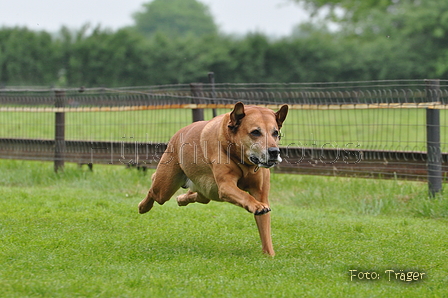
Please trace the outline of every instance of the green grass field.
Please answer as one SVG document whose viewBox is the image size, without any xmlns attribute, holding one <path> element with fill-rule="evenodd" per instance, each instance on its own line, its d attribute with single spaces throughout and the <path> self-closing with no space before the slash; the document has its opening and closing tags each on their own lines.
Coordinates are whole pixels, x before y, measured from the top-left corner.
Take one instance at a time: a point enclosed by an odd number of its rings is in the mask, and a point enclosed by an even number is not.
<svg viewBox="0 0 448 298">
<path fill-rule="evenodd" d="M 95 166 L 93 172 L 68 163 L 63 173 L 55 174 L 51 163 L 0 160 L 0 297 L 446 297 L 448 293 L 448 243 L 448 199 L 446 194 L 431 200 L 427 198 L 427 184 L 414 182 L 352 179 L 273 174 L 271 194 L 273 239 L 277 255 L 273 258 L 263 255 L 253 217 L 243 209 L 227 203 L 194 204 L 179 208 L 173 199 L 163 206 L 156 205 L 149 214 L 138 215 L 137 206 L 149 187 L 151 171 L 145 174 L 134 169 L 116 166 Z M 380 280 L 351 280 L 350 271 L 377 273 Z M 424 273 L 422 281 L 402 281 L 393 275 L 408 272 Z M 386 270 L 394 270 L 390 280 Z"/>
<path fill-rule="evenodd" d="M 426 117 L 424 109 L 375 109 L 363 110 L 291 110 L 287 118 L 282 132 L 284 136 L 281 145 L 288 146 L 309 147 L 316 146 L 381 150 L 426 151 Z M 169 110 L 118 112 L 76 112 L 66 113 L 66 140 L 103 141 L 112 141 L 167 142 L 172 135 L 180 128 L 192 122 L 191 110 L 175 109 Z M 54 113 L 49 113 L 18 112 L 0 112 L 0 138 L 29 138 L 54 139 Z M 447 112 L 443 110 L 441 114 L 441 140 L 444 151 L 448 151 L 448 121 Z M 205 120 L 212 119 L 212 110 L 205 110 Z M 220 109 L 218 115 L 229 111 Z"/>
</svg>

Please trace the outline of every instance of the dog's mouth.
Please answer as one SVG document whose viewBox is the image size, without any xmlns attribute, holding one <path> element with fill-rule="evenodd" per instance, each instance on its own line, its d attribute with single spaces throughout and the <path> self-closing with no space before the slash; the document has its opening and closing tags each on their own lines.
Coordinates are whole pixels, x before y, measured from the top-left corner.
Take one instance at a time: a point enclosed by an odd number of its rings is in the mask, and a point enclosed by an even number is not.
<svg viewBox="0 0 448 298">
<path fill-rule="evenodd" d="M 278 158 L 274 160 L 275 159 L 271 159 L 266 162 L 261 162 L 261 160 L 257 157 L 253 155 L 252 154 L 249 158 L 251 162 L 255 165 L 259 167 L 268 168 L 270 168 L 274 166 L 279 162 Z"/>
</svg>

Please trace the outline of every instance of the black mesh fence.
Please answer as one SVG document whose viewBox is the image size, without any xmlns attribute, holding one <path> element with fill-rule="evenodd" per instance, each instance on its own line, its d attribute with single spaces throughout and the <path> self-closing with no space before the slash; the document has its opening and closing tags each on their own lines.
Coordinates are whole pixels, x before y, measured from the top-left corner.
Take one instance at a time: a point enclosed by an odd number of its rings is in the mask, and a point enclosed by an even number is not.
<svg viewBox="0 0 448 298">
<path fill-rule="evenodd" d="M 265 106 L 276 110 L 281 104 L 289 104 L 290 110 L 282 132 L 281 144 L 285 161 L 277 167 L 276 171 L 313 174 L 415 179 L 425 180 L 428 176 L 428 163 L 436 157 L 444 173 L 448 150 L 447 125 L 448 81 L 436 80 L 390 81 L 298 84 L 199 84 L 132 87 L 112 89 L 102 88 L 88 88 L 57 90 L 51 89 L 0 89 L 0 158 L 11 158 L 41 160 L 58 160 L 82 163 L 133 164 L 146 167 L 155 166 L 171 136 L 180 128 L 192 122 L 194 117 L 202 117 L 207 121 L 217 114 L 228 113 L 236 102 Z M 428 129 L 438 128 L 439 142 L 437 149 L 432 143 L 428 148 Z M 436 110 L 440 118 L 436 124 L 428 124 L 428 110 Z M 436 155 L 428 157 L 428 152 Z"/>
</svg>

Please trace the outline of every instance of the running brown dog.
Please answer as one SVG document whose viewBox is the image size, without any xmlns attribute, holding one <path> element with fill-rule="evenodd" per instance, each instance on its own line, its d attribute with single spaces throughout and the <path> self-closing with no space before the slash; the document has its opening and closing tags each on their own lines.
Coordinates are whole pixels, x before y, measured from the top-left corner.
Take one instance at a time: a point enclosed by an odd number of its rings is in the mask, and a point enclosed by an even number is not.
<svg viewBox="0 0 448 298">
<path fill-rule="evenodd" d="M 208 121 L 195 122 L 179 130 L 171 139 L 166 150 L 162 156 L 155 173 L 152 177 L 152 185 L 145 199 L 139 203 L 139 213 L 146 213 L 153 207 L 154 201 L 162 205 L 170 199 L 180 187 L 189 188 L 188 192 L 177 197 L 178 206 L 184 206 L 196 202 L 207 204 L 210 200 L 219 201 L 225 201 L 242 207 L 254 214 L 261 240 L 263 252 L 271 256 L 275 254 L 271 240 L 270 209 L 268 198 L 270 186 L 270 173 L 269 169 L 281 161 L 278 143 L 280 137 L 279 132 L 288 112 L 288 105 L 283 105 L 277 113 L 267 108 L 252 106 L 245 106 L 240 101 L 234 105 L 233 111 L 216 117 Z"/>
</svg>

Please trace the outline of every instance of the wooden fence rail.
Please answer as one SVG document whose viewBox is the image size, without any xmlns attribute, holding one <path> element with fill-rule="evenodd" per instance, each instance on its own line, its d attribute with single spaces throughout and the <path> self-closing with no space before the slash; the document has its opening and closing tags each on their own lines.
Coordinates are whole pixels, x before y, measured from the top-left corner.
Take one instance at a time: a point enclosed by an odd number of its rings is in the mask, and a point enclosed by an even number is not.
<svg viewBox="0 0 448 298">
<path fill-rule="evenodd" d="M 344 149 L 281 147 L 283 161 L 273 169 L 277 173 L 286 173 L 367 178 L 400 179 L 422 181 L 428 181 L 428 156 L 426 152 L 391 151 Z M 64 161 L 87 165 L 91 167 L 95 164 L 123 165 L 144 168 L 155 168 L 167 146 L 165 143 L 114 142 L 65 141 Z M 0 139 L 0 158 L 11 159 L 54 161 L 56 144 L 54 140 L 10 139 Z M 448 154 L 442 154 L 440 162 L 443 178 L 448 174 Z"/>
<path fill-rule="evenodd" d="M 273 170 L 280 173 L 291 173 L 372 178 L 390 178 L 428 181 L 430 195 L 433 196 L 442 190 L 442 182 L 448 171 L 448 153 L 441 152 L 440 123 L 440 110 L 448 108 L 448 88 L 440 89 L 440 80 L 424 80 L 423 89 L 410 90 L 405 88 L 390 92 L 376 91 L 374 87 L 364 90 L 338 91 L 321 90 L 315 91 L 293 91 L 281 85 L 277 91 L 265 90 L 257 84 L 252 91 L 236 86 L 237 91 L 225 90 L 227 86 L 215 89 L 213 84 L 205 87 L 200 84 L 191 84 L 189 91 L 183 90 L 178 92 L 158 90 L 145 91 L 119 90 L 115 96 L 99 95 L 69 97 L 64 90 L 54 91 L 52 96 L 48 95 L 32 98 L 23 91 L 12 92 L 0 91 L 0 112 L 50 112 L 55 114 L 54 140 L 34 139 L 0 138 L 0 158 L 31 159 L 54 161 L 55 172 L 62 169 L 65 162 L 74 162 L 80 164 L 87 164 L 91 167 L 95 164 L 122 164 L 145 168 L 154 168 L 166 148 L 166 143 L 99 142 L 65 140 L 65 112 L 95 112 L 152 110 L 171 108 L 192 109 L 193 121 L 204 120 L 204 109 L 231 108 L 237 100 L 241 100 L 275 109 L 282 103 L 288 103 L 291 109 L 310 110 L 354 109 L 426 109 L 426 121 L 427 151 L 423 152 L 341 149 L 334 148 L 282 147 L 283 161 Z M 214 83 L 214 77 L 210 74 L 209 79 Z"/>
</svg>

